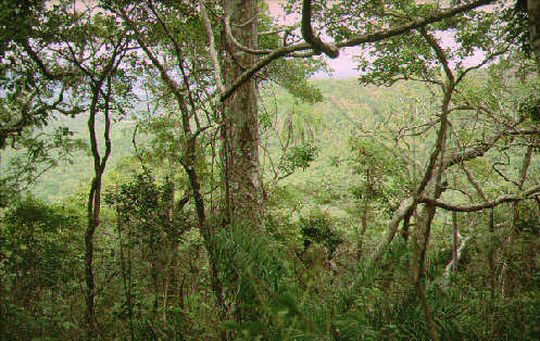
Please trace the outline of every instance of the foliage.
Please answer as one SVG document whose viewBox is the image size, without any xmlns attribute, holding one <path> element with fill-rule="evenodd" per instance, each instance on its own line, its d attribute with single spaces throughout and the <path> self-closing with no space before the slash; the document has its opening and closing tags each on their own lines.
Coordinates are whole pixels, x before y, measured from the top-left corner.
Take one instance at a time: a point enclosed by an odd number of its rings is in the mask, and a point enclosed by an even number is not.
<svg viewBox="0 0 540 341">
<path fill-rule="evenodd" d="M 305 217 L 300 217 L 299 223 L 300 230 L 304 240 L 304 248 L 307 249 L 313 243 L 323 244 L 327 251 L 327 258 L 332 260 L 338 246 L 343 243 L 343 239 L 339 235 L 331 226 L 330 218 L 326 214 L 316 213 Z"/>
<path fill-rule="evenodd" d="M 387 38 L 388 28 L 417 23 L 441 11 L 440 4 L 412 1 L 316 1 L 311 24 L 322 40 L 343 44 L 344 40 L 379 32 L 357 51 L 358 80 L 309 80 L 327 66 L 323 57 L 281 52 L 303 39 L 300 27 L 279 25 L 266 13 L 267 3 L 259 5 L 257 62 L 265 62 L 271 48 L 278 58 L 250 77 L 260 86 L 257 116 L 251 117 L 257 132 L 252 150 L 243 140 L 233 147 L 228 132 L 231 112 L 226 104 L 246 94 L 242 86 L 224 102 L 218 89 L 234 82 L 229 68 L 250 69 L 238 61 L 247 55 L 225 33 L 226 8 L 220 1 L 98 1 L 82 12 L 70 1 L 0 1 L 0 150 L 2 158 L 0 185 L 0 339 L 82 339 L 88 326 L 88 286 L 92 278 L 97 339 L 282 340 L 342 340 L 509 339 L 532 340 L 539 338 L 540 281 L 538 119 L 538 78 L 528 57 L 525 12 L 494 6 L 488 11 L 467 11 Z M 264 196 L 248 193 L 246 207 L 264 207 L 264 221 L 259 228 L 231 218 L 230 198 L 242 190 L 231 178 L 229 149 L 254 156 L 259 152 L 263 170 L 257 174 L 257 160 L 241 165 L 249 183 L 264 182 Z M 89 127 L 105 139 L 91 141 L 92 159 L 82 153 Z M 301 1 L 288 1 L 287 12 L 300 16 Z M 102 157 L 112 145 L 112 162 L 105 168 Z M 47 203 L 25 195 L 23 189 L 47 198 Z M 216 52 L 207 48 L 213 35 Z M 202 6 L 209 11 L 203 21 Z"/>
<path fill-rule="evenodd" d="M 10 338 L 30 337 L 41 334 L 44 327 L 50 337 L 59 337 L 71 334 L 73 328 L 77 328 L 79 322 L 73 314 L 77 309 L 77 289 L 82 265 L 82 238 L 83 217 L 77 207 L 66 207 L 59 205 L 49 205 L 31 198 L 26 198 L 5 212 L 0 231 L 0 253 L 2 257 L 0 268 L 3 289 L 11 295 L 3 297 L 4 302 L 2 307 L 4 335 Z"/>
<path fill-rule="evenodd" d="M 292 174 L 296 169 L 300 169 L 304 170 L 308 168 L 310 164 L 316 157 L 318 151 L 316 147 L 308 143 L 304 145 L 300 145 L 292 146 L 282 157 L 281 162 L 279 166 L 280 171 L 284 174 Z"/>
</svg>

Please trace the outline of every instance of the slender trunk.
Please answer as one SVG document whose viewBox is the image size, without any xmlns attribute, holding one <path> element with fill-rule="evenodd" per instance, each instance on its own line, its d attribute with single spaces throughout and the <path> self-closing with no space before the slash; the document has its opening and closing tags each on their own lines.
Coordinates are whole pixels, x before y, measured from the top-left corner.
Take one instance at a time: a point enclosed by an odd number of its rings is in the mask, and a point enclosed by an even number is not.
<svg viewBox="0 0 540 341">
<path fill-rule="evenodd" d="M 194 196 L 195 206 L 198 224 L 199 229 L 205 243 L 207 251 L 209 254 L 209 258 L 211 278 L 211 285 L 217 300 L 218 305 L 221 309 L 225 309 L 223 291 L 217 267 L 217 260 L 215 255 L 214 234 L 210 227 L 206 221 L 206 217 L 204 200 L 202 196 L 198 175 L 193 168 L 186 167 L 185 169 L 188 175 Z"/>
<path fill-rule="evenodd" d="M 533 150 L 533 146 L 528 146 L 527 150 L 523 158 L 522 165 L 519 172 L 519 177 L 517 182 L 517 186 L 520 191 L 522 191 L 526 180 Z M 513 214 L 511 221 L 511 229 L 512 231 L 508 237 L 504 242 L 504 245 L 510 245 L 512 242 L 515 233 L 517 233 L 519 220 L 519 203 L 515 201 L 512 205 Z M 505 286 L 511 285 L 511 281 L 506 281 L 505 277 L 508 264 L 508 260 L 504 259 L 502 267 L 500 273 L 499 278 L 501 289 L 501 296 L 505 297 L 505 295 L 511 288 Z"/>
<path fill-rule="evenodd" d="M 156 319 L 157 317 L 157 311 L 159 303 L 160 294 L 159 285 L 159 272 L 160 272 L 158 267 L 160 263 L 158 252 L 158 247 L 156 239 L 153 232 L 150 236 L 150 274 L 153 294 L 152 313 L 153 318 Z"/>
<path fill-rule="evenodd" d="M 134 299 L 133 294 L 133 282 L 132 259 L 132 246 L 131 248 L 132 242 L 132 229 L 129 225 L 127 232 L 127 288 L 126 295 L 128 299 L 128 309 L 130 316 L 130 326 L 131 332 L 134 338 L 134 325 L 133 321 L 134 311 L 133 303 Z"/>
<path fill-rule="evenodd" d="M 432 340 L 439 340 L 438 335 L 427 300 L 423 280 L 425 276 L 425 264 L 433 220 L 436 212 L 436 206 L 427 203 L 418 214 L 417 228 L 417 234 L 420 238 L 417 238 L 415 254 L 416 264 L 417 268 L 415 274 L 414 282 L 416 291 L 421 301 Z M 434 153 L 431 155 L 430 164 L 423 181 L 425 184 L 422 191 L 417 193 L 428 193 L 434 198 L 438 199 L 444 191 L 444 187 L 441 184 L 442 175 L 445 169 L 444 158 L 447 140 L 448 114 L 448 110 L 451 99 L 453 88 L 453 84 L 449 78 L 450 84 L 445 90 L 445 95 L 442 106 L 441 124 Z M 421 245 L 418 245 L 420 240 Z"/>
<path fill-rule="evenodd" d="M 125 253 L 124 248 L 124 243 L 122 235 L 122 227 L 121 209 L 118 203 L 116 208 L 117 220 L 117 231 L 119 243 L 120 261 L 121 271 L 124 288 L 125 297 L 128 313 L 129 324 L 131 340 L 135 340 L 134 334 L 133 313 L 132 301 L 131 297 L 130 284 L 127 283 L 130 282 L 130 278 L 128 278 L 128 273 L 126 265 Z M 119 191 L 119 187 L 117 183 L 116 188 L 116 194 L 118 195 Z"/>
<path fill-rule="evenodd" d="M 154 66 L 159 71 L 161 78 L 175 97 L 179 106 L 182 121 L 182 125 L 186 146 L 184 153 L 184 161 L 181 163 L 188 176 L 194 199 L 199 231 L 204 241 L 209 257 L 212 287 L 218 304 L 223 310 L 224 306 L 223 299 L 223 295 L 218 273 L 213 242 L 213 232 L 206 221 L 204 198 L 201 193 L 201 188 L 199 178 L 195 168 L 196 156 L 196 142 L 200 129 L 193 133 L 190 121 L 193 117 L 197 122 L 197 109 L 193 101 L 189 100 L 191 108 L 188 108 L 184 94 L 186 91 L 189 99 L 192 95 L 191 82 L 184 68 L 184 61 L 178 43 L 171 37 L 170 37 L 177 50 L 176 52 L 177 62 L 182 76 L 184 88 L 180 88 L 167 72 L 167 70 L 153 54 L 139 32 L 128 18 L 127 13 L 121 12 L 123 17 L 134 30 L 136 39 Z"/>
<path fill-rule="evenodd" d="M 495 329 L 495 302 L 496 280 L 496 257 L 495 244 L 496 238 L 495 234 L 494 213 L 494 208 L 491 208 L 489 212 L 489 239 L 488 262 L 489 273 L 490 291 L 490 313 L 489 320 L 490 328 L 490 340 L 493 340 Z"/>
<path fill-rule="evenodd" d="M 163 280 L 163 328 L 165 328 L 167 324 L 168 318 L 169 290 L 173 290 L 175 275 L 174 269 L 176 268 L 177 235 L 175 230 L 173 217 L 174 215 L 175 201 L 174 196 L 175 190 L 168 177 L 166 182 L 171 185 L 170 193 L 170 200 L 167 208 L 166 206 L 165 211 L 167 230 L 166 237 L 167 244 Z M 172 175 L 172 168 L 171 170 L 171 177 Z"/>
<path fill-rule="evenodd" d="M 490 276 L 489 275 L 490 281 L 490 285 L 491 297 L 492 301 L 494 300 L 496 287 L 495 283 L 496 275 L 496 257 L 495 246 L 496 238 L 495 234 L 494 213 L 494 208 L 491 208 L 489 212 L 489 239 L 488 260 L 488 264 Z"/>
<path fill-rule="evenodd" d="M 410 232 L 410 220 L 414 213 L 414 210 L 409 210 L 405 215 L 403 219 L 403 223 L 401 233 L 401 235 L 406 245 L 407 243 L 409 238 Z"/>
<path fill-rule="evenodd" d="M 432 340 L 436 341 L 439 339 L 438 336 L 437 332 L 432 316 L 429 305 L 427 301 L 425 290 L 425 288 L 422 284 L 420 280 L 415 283 L 416 294 L 420 297 L 426 319 L 426 323 L 428 324 L 429 330 Z"/>
<path fill-rule="evenodd" d="M 437 340 L 439 339 L 435 324 L 432 317 L 429 305 L 427 301 L 423 280 L 425 276 L 425 264 L 433 220 L 436 212 L 436 206 L 430 204 L 426 204 L 417 216 L 419 220 L 417 222 L 417 233 L 420 237 L 421 244 L 419 248 L 417 240 L 415 256 L 417 268 L 414 280 L 416 292 L 421 301 L 432 340 Z M 426 193 L 431 192 L 432 197 L 438 199 L 445 189 L 441 184 L 441 180 L 444 169 L 444 153 L 446 148 L 448 119 L 448 105 L 450 101 L 451 92 L 447 92 L 443 106 L 441 121 L 441 127 L 438 145 L 439 154 L 437 157 L 437 163 L 432 170 L 431 175 L 426 185 Z"/>
<path fill-rule="evenodd" d="M 528 171 L 531 161 L 532 154 L 533 150 L 533 146 L 531 144 L 527 149 L 523 158 L 522 165 L 519 172 L 519 177 L 517 182 L 517 186 L 520 191 L 522 191 L 524 185 L 527 178 Z M 519 221 L 519 203 L 517 202 L 512 203 L 513 213 L 513 226 L 514 232 Z"/>
<path fill-rule="evenodd" d="M 3 340 L 5 337 L 5 320 L 6 314 L 4 306 L 4 290 L 3 277 L 1 273 L 0 275 L 0 340 Z M 4 255 L 1 249 L 0 250 L 0 264 L 2 264 L 4 259 Z M 0 208 L 0 226 L 2 223 L 3 215 L 3 211 L 1 207 Z M 0 234 L 0 239 L 1 241 L 2 237 Z M 1 146 L 1 140 L 0 142 L 0 148 Z"/>
<path fill-rule="evenodd" d="M 226 208 L 228 222 L 233 224 L 240 223 L 248 225 L 256 231 L 261 231 L 263 222 L 263 194 L 259 166 L 259 153 L 258 149 L 260 141 L 258 118 L 257 87 L 255 77 L 246 82 L 225 102 L 224 119 L 225 166 L 226 192 L 227 199 Z M 257 1 L 247 0 L 225 0 L 225 9 L 231 20 L 232 32 L 238 42 L 249 48 L 257 48 L 258 14 Z M 229 44 L 227 48 L 228 52 L 226 63 L 226 78 L 229 83 L 234 81 L 245 69 L 254 64 L 256 57 L 251 54 L 238 51 L 234 44 Z"/>
<path fill-rule="evenodd" d="M 458 260 L 458 252 L 459 236 L 459 232 L 457 212 L 453 211 L 452 214 L 453 237 L 452 250 L 452 270 L 453 272 L 457 272 Z"/>
<path fill-rule="evenodd" d="M 89 340 L 95 336 L 95 317 L 94 298 L 95 284 L 93 270 L 93 260 L 94 248 L 93 239 L 95 230 L 100 222 L 95 219 L 95 196 L 97 186 L 99 186 L 95 178 L 92 182 L 88 203 L 87 212 L 88 210 L 88 223 L 85 235 L 85 270 L 86 292 L 86 311 L 87 333 Z"/>
<path fill-rule="evenodd" d="M 95 166 L 95 173 L 92 181 L 88 199 L 87 209 L 88 223 L 85 235 L 85 266 L 86 294 L 86 307 L 87 335 L 90 340 L 95 336 L 95 322 L 94 293 L 95 287 L 93 269 L 93 259 L 94 247 L 93 240 L 94 234 L 99 222 L 96 218 L 99 214 L 96 208 L 96 194 L 100 185 L 99 167 L 100 159 L 99 153 L 97 149 L 97 141 L 95 129 L 95 106 L 97 103 L 97 96 L 99 96 L 96 91 L 94 109 L 91 109 L 90 116 L 88 123 L 93 154 Z"/>
<path fill-rule="evenodd" d="M 92 100 L 90 106 L 88 124 L 90 143 L 94 164 L 94 177 L 92 180 L 88 198 L 87 208 L 88 222 L 85 234 L 85 270 L 86 292 L 86 310 L 87 336 L 90 340 L 96 336 L 95 293 L 95 280 L 93 270 L 94 242 L 94 234 L 100 222 L 101 196 L 101 183 L 106 164 L 111 152 L 112 147 L 110 137 L 110 133 L 111 123 L 109 113 L 109 102 L 112 91 L 110 76 L 107 80 L 107 93 L 104 99 L 105 104 L 104 109 L 105 127 L 104 132 L 105 152 L 102 158 L 100 155 L 97 139 L 96 128 L 96 117 L 98 110 L 97 106 L 99 101 L 101 88 L 105 79 L 103 78 L 98 82 L 92 86 Z"/>
<path fill-rule="evenodd" d="M 363 198 L 362 213 L 361 222 L 362 228 L 360 233 L 357 237 L 357 261 L 361 260 L 363 252 L 363 245 L 365 234 L 367 230 L 368 221 L 370 192 L 369 177 L 370 179 L 369 172 L 369 168 L 366 171 L 366 185 L 365 192 Z"/>
<path fill-rule="evenodd" d="M 419 214 L 421 221 L 417 223 L 418 227 L 423 233 L 421 237 L 421 245 L 417 253 L 417 267 L 414 282 L 417 295 L 419 296 L 423 307 L 426 320 L 431 336 L 432 340 L 438 340 L 438 336 L 434 321 L 433 320 L 428 302 L 426 297 L 425 288 L 423 281 L 425 276 L 425 259 L 426 259 L 430 236 L 433 219 L 436 212 L 436 207 L 432 205 L 426 205 L 425 209 Z M 440 195 L 439 192 L 436 196 Z"/>
<path fill-rule="evenodd" d="M 189 101 L 190 108 L 186 102 L 186 98 L 179 92 L 175 90 L 175 94 L 182 116 L 182 127 L 186 143 L 184 153 L 184 158 L 183 167 L 188 177 L 193 194 L 198 228 L 205 244 L 209 259 L 211 286 L 216 299 L 217 304 L 220 309 L 221 319 L 225 318 L 225 307 L 223 290 L 219 276 L 217 261 L 216 257 L 215 232 L 210 224 L 207 223 L 206 212 L 206 207 L 202 193 L 200 178 L 195 167 L 197 160 L 196 148 L 198 135 L 201 131 L 197 130 L 194 134 L 191 127 L 190 119 L 197 116 L 197 110 L 192 100 Z M 192 98 L 189 78 L 184 68 L 184 61 L 179 58 L 179 66 L 188 95 L 188 98 Z M 222 338 L 225 338 L 223 333 Z"/>
</svg>

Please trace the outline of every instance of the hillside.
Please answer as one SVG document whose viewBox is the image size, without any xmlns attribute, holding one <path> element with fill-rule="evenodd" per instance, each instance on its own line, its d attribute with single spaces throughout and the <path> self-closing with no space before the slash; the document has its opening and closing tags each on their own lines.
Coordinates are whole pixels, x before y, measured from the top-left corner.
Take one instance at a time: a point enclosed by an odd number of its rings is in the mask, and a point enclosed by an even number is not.
<svg viewBox="0 0 540 341">
<path fill-rule="evenodd" d="M 362 87 L 355 79 L 335 80 L 314 80 L 313 82 L 323 93 L 324 102 L 314 104 L 304 103 L 294 98 L 281 89 L 265 89 L 261 101 L 264 106 L 271 102 L 274 109 L 277 108 L 277 127 L 291 112 L 300 128 L 312 133 L 315 145 L 320 149 L 319 156 L 307 170 L 300 170 L 286 181 L 287 185 L 307 190 L 317 183 L 317 187 L 324 186 L 320 179 L 335 180 L 331 187 L 341 192 L 350 185 L 350 167 L 343 165 L 339 168 L 331 164 L 349 157 L 349 138 L 359 130 L 371 128 L 385 120 L 393 109 L 401 109 L 405 103 L 421 93 L 421 88 L 412 84 L 398 84 L 390 88 Z M 92 174 L 92 164 L 89 152 L 84 150 L 76 153 L 71 161 L 47 172 L 30 189 L 32 194 L 41 199 L 52 202 L 61 200 L 80 191 L 84 193 Z M 135 123 L 128 120 L 120 120 L 114 123 L 112 131 L 112 153 L 107 170 L 115 169 L 124 159 L 133 157 L 132 137 Z M 72 119 L 65 118 L 55 121 L 51 126 L 67 126 L 74 134 L 74 138 L 87 139 L 86 117 L 82 115 Z M 324 195 L 320 193 L 311 193 L 312 196 Z M 308 193 L 297 192 L 302 196 Z"/>
</svg>

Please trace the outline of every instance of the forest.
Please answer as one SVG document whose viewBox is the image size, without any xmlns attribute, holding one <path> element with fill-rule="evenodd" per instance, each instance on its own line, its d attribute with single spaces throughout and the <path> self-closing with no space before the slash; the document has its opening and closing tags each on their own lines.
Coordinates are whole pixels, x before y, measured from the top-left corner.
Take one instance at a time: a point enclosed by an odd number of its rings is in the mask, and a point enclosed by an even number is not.
<svg viewBox="0 0 540 341">
<path fill-rule="evenodd" d="M 0 340 L 540 340 L 540 0 L 0 0 Z M 353 77 L 336 77 L 333 68 L 346 59 L 355 66 Z"/>
</svg>

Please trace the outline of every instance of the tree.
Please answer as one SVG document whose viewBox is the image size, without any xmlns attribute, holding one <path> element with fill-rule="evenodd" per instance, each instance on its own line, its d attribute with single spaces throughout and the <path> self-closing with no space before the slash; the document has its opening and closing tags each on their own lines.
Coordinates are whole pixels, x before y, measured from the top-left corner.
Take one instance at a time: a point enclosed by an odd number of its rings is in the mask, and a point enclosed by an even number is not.
<svg viewBox="0 0 540 341">
<path fill-rule="evenodd" d="M 224 18 L 226 31 L 229 26 L 234 28 L 226 36 L 229 42 L 227 52 L 234 54 L 235 50 L 241 52 L 241 57 L 233 58 L 237 64 L 231 75 L 225 73 L 226 77 L 233 77 L 224 84 L 221 72 L 221 61 L 214 41 L 212 28 L 208 17 L 205 24 L 215 72 L 215 78 L 221 101 L 225 103 L 224 120 L 225 130 L 232 129 L 232 141 L 225 140 L 227 155 L 225 166 L 227 179 L 226 186 L 234 186 L 227 189 L 229 216 L 234 216 L 233 211 L 238 210 L 239 218 L 245 218 L 252 223 L 262 218 L 262 203 L 260 179 L 258 168 L 258 145 L 259 134 L 255 117 L 256 100 L 254 76 L 267 65 L 283 57 L 308 57 L 322 53 L 334 58 L 339 54 L 338 48 L 360 45 L 364 43 L 381 40 L 404 33 L 412 29 L 422 27 L 447 17 L 476 8 L 492 1 L 478 1 L 434 14 L 422 20 L 412 21 L 390 29 L 353 35 L 342 41 L 331 44 L 324 43 L 321 39 L 316 37 L 312 25 L 312 1 L 304 1 L 302 7 L 302 35 L 305 42 L 288 45 L 286 37 L 282 47 L 271 49 L 258 49 L 256 45 L 257 35 L 257 7 L 254 3 L 247 4 L 237 1 L 226 2 Z M 231 25 L 227 20 L 234 20 L 238 17 L 237 25 Z M 239 22 L 249 22 L 248 26 L 237 26 Z M 338 13 L 343 13 L 343 5 L 333 6 L 340 9 Z M 207 17 L 201 1 L 202 16 Z M 230 56 L 226 65 L 230 68 L 232 57 Z M 236 101 L 237 98 L 245 107 L 241 108 Z M 262 56 L 255 61 L 254 55 Z M 228 126 L 227 117 L 232 121 Z M 235 141 L 235 137 L 243 139 Z"/>
<path fill-rule="evenodd" d="M 80 108 L 66 100 L 69 86 L 61 83 L 60 74 L 70 73 L 57 64 L 53 70 L 59 74 L 52 74 L 39 58 L 32 43 L 48 26 L 39 20 L 45 8 L 42 1 L 23 1 L 21 2 L 4 2 L 0 4 L 2 31 L 0 35 L 0 86 L 2 94 L 0 101 L 0 152 L 4 153 L 6 149 L 22 150 L 25 154 L 21 154 L 16 158 L 3 163 L 4 173 L 0 180 L 1 191 L 0 198 L 0 207 L 7 207 L 16 194 L 26 189 L 48 170 L 67 160 L 82 145 L 77 141 L 73 141 L 71 132 L 67 128 L 47 129 L 49 123 L 60 116 L 73 117 L 81 112 Z"/>
<path fill-rule="evenodd" d="M 225 183 L 227 200 L 226 205 L 227 219 L 230 224 L 242 224 L 247 223 L 257 230 L 262 229 L 263 219 L 263 192 L 261 175 L 259 169 L 259 154 L 260 138 L 258 112 L 257 87 L 257 81 L 253 76 L 239 87 L 232 96 L 224 101 L 223 123 Z M 252 50 L 257 49 L 258 31 L 259 26 L 258 15 L 258 5 L 256 1 L 243 0 L 231 0 L 224 3 L 224 14 L 229 21 L 226 25 L 232 27 L 230 34 L 240 45 Z M 230 39 L 224 47 L 227 56 L 224 62 L 225 86 L 231 86 L 242 73 L 244 69 L 252 67 L 256 61 L 255 55 L 241 51 Z"/>
<path fill-rule="evenodd" d="M 454 236 L 453 265 L 459 263 L 458 241 L 464 248 L 471 232 L 462 228 L 461 214 L 473 212 L 475 221 L 486 221 L 491 242 L 488 253 L 491 291 L 495 298 L 497 256 L 509 263 L 510 256 L 496 250 L 497 210 L 509 211 L 503 204 L 512 203 L 512 227 L 517 231 L 531 224 L 522 207 L 533 205 L 540 191 L 533 171 L 537 145 L 538 97 L 530 74 L 531 62 L 519 55 L 517 38 L 509 32 L 511 24 L 496 7 L 487 12 L 474 10 L 493 1 L 452 2 L 450 7 L 432 3 L 369 1 L 290 1 L 289 10 L 302 16 L 297 25 L 280 27 L 264 16 L 264 6 L 255 1 L 135 1 L 105 0 L 84 8 L 67 3 L 31 2 L 5 7 L 25 29 L 17 33 L 13 24 L 5 25 L 14 37 L 1 36 L 6 94 L 0 124 L 0 149 L 25 139 L 37 154 L 47 146 L 24 134 L 49 122 L 53 114 L 87 113 L 93 176 L 86 200 L 87 226 L 85 236 L 85 289 L 87 337 L 99 336 L 96 319 L 111 320 L 99 314 L 94 257 L 94 236 L 103 236 L 110 242 L 111 225 L 100 222 L 104 174 L 113 148 L 110 135 L 115 114 L 138 118 L 133 141 L 140 130 L 150 142 L 145 151 L 135 150 L 145 175 L 119 190 L 110 202 L 116 213 L 120 255 L 119 272 L 107 270 L 119 289 L 123 280 L 125 297 L 113 313 L 127 314 L 131 337 L 174 335 L 185 326 L 160 334 L 150 322 L 150 334 L 138 333 L 138 318 L 162 319 L 163 330 L 168 328 L 168 264 L 183 265 L 176 258 L 181 235 L 175 232 L 174 210 L 192 204 L 201 252 L 193 254 L 201 261 L 189 273 L 201 272 L 208 281 L 190 280 L 196 294 L 209 294 L 201 309 L 215 313 L 214 321 L 237 320 L 214 329 L 226 339 L 225 325 L 238 329 L 229 336 L 276 338 L 290 336 L 290 330 L 301 330 L 307 338 L 331 335 L 337 339 L 359 334 L 340 331 L 341 319 L 358 322 L 364 295 L 356 269 L 339 278 L 328 272 L 329 281 L 312 276 L 319 286 L 304 282 L 302 261 L 289 263 L 296 273 L 281 264 L 281 250 L 292 251 L 274 240 L 274 231 L 266 231 L 264 201 L 271 192 L 265 192 L 259 163 L 260 127 L 268 118 L 260 114 L 259 85 L 275 81 L 300 98 L 316 101 L 321 95 L 305 84 L 306 77 L 317 67 L 320 55 L 335 59 L 344 47 L 365 46 L 358 60 L 363 84 L 391 85 L 401 80 L 418 81 L 426 86 L 422 110 L 410 115 L 395 115 L 388 119 L 388 129 L 353 141 L 354 161 L 363 186 L 355 194 L 362 199 L 362 232 L 358 231 L 357 255 L 371 244 L 360 242 L 390 212 L 387 235 L 372 254 L 364 252 L 351 267 L 379 273 L 379 264 L 390 268 L 383 271 L 391 277 L 399 266 L 390 263 L 399 251 L 412 256 L 406 274 L 411 284 L 400 298 L 405 306 L 420 305 L 426 320 L 425 334 L 436 340 L 442 334 L 430 292 L 433 282 L 429 257 L 434 233 L 440 234 L 446 211 L 452 211 Z M 330 258 L 338 256 L 338 249 L 348 245 L 332 227 L 325 215 L 313 214 L 313 218 L 283 223 L 306 242 L 325 244 Z M 311 163 L 318 150 L 309 144 L 290 146 L 286 141 L 280 161 L 274 165 L 274 183 Z M 140 278 L 134 279 L 129 260 L 133 242 L 140 246 Z M 154 158 L 154 167 L 163 172 L 167 189 L 161 189 L 150 175 L 148 158 Z M 138 308 L 137 297 L 152 296 L 150 314 Z M 316 319 L 310 301 L 316 296 L 326 319 Z M 180 312 L 183 308 L 183 281 L 178 290 Z M 482 59 L 471 65 L 465 61 L 479 53 Z M 505 183 L 500 189 L 489 184 L 494 178 Z M 411 152 L 410 146 L 427 146 L 425 151 Z M 532 19 L 531 45 L 535 50 L 534 23 Z M 255 323 L 268 317 L 268 325 L 262 327 Z M 402 239 L 396 247 L 395 237 L 401 229 Z M 157 312 L 163 297 L 163 315 Z M 387 279 L 382 292 L 393 284 Z M 166 252 L 171 263 L 160 256 Z M 199 284 L 207 290 L 196 291 Z M 488 180 L 479 175 L 490 173 Z"/>
<path fill-rule="evenodd" d="M 43 6 L 42 12 L 34 14 L 38 25 L 29 36 L 16 41 L 37 67 L 41 76 L 46 80 L 62 88 L 51 88 L 53 94 L 58 93 L 58 99 L 50 109 L 61 110 L 61 105 L 73 103 L 77 111 L 72 114 L 84 111 L 88 114 L 88 128 L 90 148 L 94 164 L 94 174 L 88 195 L 87 210 L 88 224 L 85 234 L 85 263 L 86 295 L 88 335 L 93 338 L 96 334 L 96 317 L 94 304 L 95 290 L 95 282 L 93 270 L 94 247 L 93 242 L 95 230 L 100 225 L 101 195 L 102 179 L 112 148 L 110 139 L 111 121 L 111 112 L 115 109 L 121 112 L 120 97 L 126 95 L 129 91 L 127 71 L 123 67 L 122 60 L 130 49 L 125 33 L 116 30 L 117 24 L 113 17 L 105 13 L 93 13 L 96 7 L 88 7 L 84 13 L 78 8 L 73 8 L 65 1 L 48 8 Z M 104 149 L 100 150 L 98 143 L 96 118 L 101 113 L 104 119 Z"/>
</svg>

